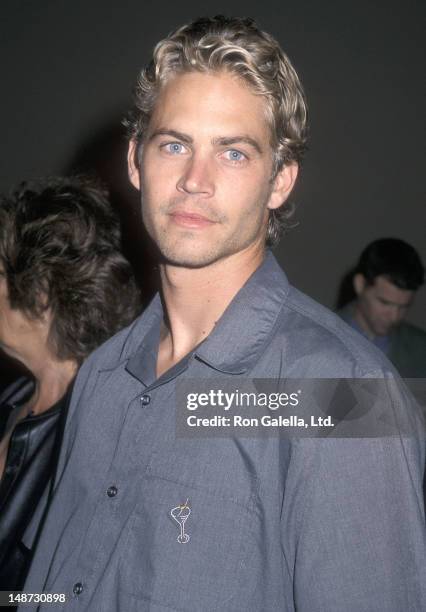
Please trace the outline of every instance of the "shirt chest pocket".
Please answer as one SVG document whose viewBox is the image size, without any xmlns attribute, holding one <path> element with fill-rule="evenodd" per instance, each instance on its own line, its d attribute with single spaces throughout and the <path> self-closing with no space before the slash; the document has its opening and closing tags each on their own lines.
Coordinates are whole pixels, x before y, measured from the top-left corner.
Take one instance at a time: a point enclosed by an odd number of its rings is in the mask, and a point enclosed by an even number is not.
<svg viewBox="0 0 426 612">
<path fill-rule="evenodd" d="M 214 465 L 189 465 L 184 461 L 157 456 L 149 464 L 145 477 L 141 482 L 140 502 L 131 520 L 119 569 L 119 589 L 141 599 L 140 610 L 151 609 L 142 605 L 142 601 L 150 602 L 161 609 L 205 611 L 220 609 L 245 609 L 243 600 L 251 590 L 248 581 L 259 544 L 259 519 L 256 502 L 256 483 L 246 470 L 223 473 L 218 472 Z"/>
</svg>

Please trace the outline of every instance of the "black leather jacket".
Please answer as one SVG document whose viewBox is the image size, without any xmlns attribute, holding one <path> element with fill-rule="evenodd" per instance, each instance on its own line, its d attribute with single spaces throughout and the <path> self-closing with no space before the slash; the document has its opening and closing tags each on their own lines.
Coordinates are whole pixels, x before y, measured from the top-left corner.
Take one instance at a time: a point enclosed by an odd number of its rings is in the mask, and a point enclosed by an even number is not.
<svg viewBox="0 0 426 612">
<path fill-rule="evenodd" d="M 16 425 L 10 440 L 4 472 L 0 482 L 0 590 L 20 590 L 23 585 L 31 558 L 31 552 L 22 544 L 21 540 L 42 495 L 49 485 L 55 470 L 70 393 L 70 388 L 64 397 L 48 410 L 38 415 L 29 415 Z M 0 439 L 4 435 L 7 421 L 12 410 L 28 401 L 34 392 L 35 383 L 27 378 L 20 378 L 3 392 L 0 397 Z"/>
</svg>

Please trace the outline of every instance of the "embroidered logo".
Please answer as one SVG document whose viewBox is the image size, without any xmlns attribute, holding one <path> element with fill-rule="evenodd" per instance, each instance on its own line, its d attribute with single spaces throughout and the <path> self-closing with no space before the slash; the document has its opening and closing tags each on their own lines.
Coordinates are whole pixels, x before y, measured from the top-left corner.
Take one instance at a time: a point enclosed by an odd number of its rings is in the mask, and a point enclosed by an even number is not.
<svg viewBox="0 0 426 612">
<path fill-rule="evenodd" d="M 173 519 L 179 524 L 180 528 L 180 532 L 176 540 L 181 544 L 186 543 L 190 540 L 190 536 L 185 532 L 185 524 L 191 512 L 188 501 L 188 498 L 185 503 L 181 504 L 176 507 L 172 509 L 170 513 Z"/>
</svg>

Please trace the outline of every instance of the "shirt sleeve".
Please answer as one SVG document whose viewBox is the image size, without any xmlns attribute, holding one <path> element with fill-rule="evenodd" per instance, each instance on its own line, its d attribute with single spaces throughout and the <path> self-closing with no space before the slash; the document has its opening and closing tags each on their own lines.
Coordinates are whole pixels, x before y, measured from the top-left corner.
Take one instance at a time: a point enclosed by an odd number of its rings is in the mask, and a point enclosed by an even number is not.
<svg viewBox="0 0 426 612">
<path fill-rule="evenodd" d="M 424 431 L 420 430 L 407 435 L 362 439 L 307 439 L 295 441 L 286 487 L 282 516 L 282 545 L 287 567 L 292 575 L 294 606 L 298 612 L 374 612 L 381 610 L 388 612 L 421 611 L 426 609 L 426 536 L 422 485 L 425 461 Z"/>
<path fill-rule="evenodd" d="M 90 357 L 80 369 L 73 387 L 61 446 L 53 491 L 49 487 L 41 498 L 23 538 L 24 545 L 30 549 L 43 538 L 43 547 L 36 546 L 35 551 L 24 588 L 28 592 L 42 593 L 44 588 L 54 550 L 60 537 L 60 524 L 49 512 L 44 516 L 47 504 L 50 499 L 49 494 L 54 498 L 56 486 L 59 482 L 73 444 L 78 426 L 78 414 L 81 407 L 81 401 L 83 394 L 93 386 L 95 377 L 92 371 L 92 365 Z M 37 607 L 28 606 L 24 609 L 29 611 Z M 43 528 L 40 530 L 40 521 L 43 517 Z"/>
</svg>

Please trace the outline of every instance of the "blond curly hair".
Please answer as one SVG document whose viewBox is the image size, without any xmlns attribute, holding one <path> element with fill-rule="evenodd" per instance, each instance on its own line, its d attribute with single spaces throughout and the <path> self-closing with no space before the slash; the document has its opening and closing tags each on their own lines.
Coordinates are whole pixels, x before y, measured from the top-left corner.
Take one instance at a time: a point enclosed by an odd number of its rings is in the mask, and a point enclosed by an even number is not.
<svg viewBox="0 0 426 612">
<path fill-rule="evenodd" d="M 306 148 L 307 134 L 307 106 L 304 92 L 296 71 L 276 40 L 269 34 L 260 30 L 252 19 L 217 16 L 212 18 L 200 18 L 178 29 L 156 45 L 151 62 L 141 71 L 135 90 L 134 107 L 125 121 L 129 137 L 141 146 L 161 87 L 172 75 L 194 71 L 205 72 L 216 72 L 225 70 L 243 79 L 255 94 L 263 96 L 270 130 L 273 155 L 273 180 L 284 165 L 296 162 L 300 165 Z M 294 211 L 294 205 L 288 204 L 270 212 L 266 244 L 275 245 L 284 230 L 292 226 L 290 219 Z"/>
</svg>

